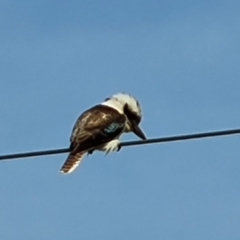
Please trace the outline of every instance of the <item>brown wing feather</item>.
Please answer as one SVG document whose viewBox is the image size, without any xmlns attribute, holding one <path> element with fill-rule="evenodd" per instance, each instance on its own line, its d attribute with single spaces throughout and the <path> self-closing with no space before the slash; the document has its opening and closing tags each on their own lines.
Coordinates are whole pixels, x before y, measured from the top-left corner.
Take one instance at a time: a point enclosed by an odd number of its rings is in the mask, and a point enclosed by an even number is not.
<svg viewBox="0 0 240 240">
<path fill-rule="evenodd" d="M 99 145 L 103 144 L 116 137 L 121 133 L 121 129 L 117 132 L 107 135 L 103 136 L 102 130 L 109 126 L 111 123 L 115 122 L 125 123 L 126 119 L 125 115 L 121 114 L 114 109 L 106 106 L 97 105 L 82 114 L 77 121 L 73 129 L 71 137 L 71 144 L 70 149 L 74 152 L 82 151 L 84 150 L 88 150 L 92 147 L 95 147 Z"/>
</svg>

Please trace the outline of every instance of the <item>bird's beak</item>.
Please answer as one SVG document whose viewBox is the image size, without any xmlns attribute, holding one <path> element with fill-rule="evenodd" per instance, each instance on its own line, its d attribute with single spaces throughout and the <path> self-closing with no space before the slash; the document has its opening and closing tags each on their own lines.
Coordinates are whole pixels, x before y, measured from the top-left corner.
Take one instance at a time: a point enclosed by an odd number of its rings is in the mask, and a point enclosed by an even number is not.
<svg viewBox="0 0 240 240">
<path fill-rule="evenodd" d="M 134 133 L 140 138 L 144 140 L 146 140 L 147 139 L 145 135 L 138 125 L 137 123 L 133 122 L 132 123 L 132 132 Z"/>
</svg>

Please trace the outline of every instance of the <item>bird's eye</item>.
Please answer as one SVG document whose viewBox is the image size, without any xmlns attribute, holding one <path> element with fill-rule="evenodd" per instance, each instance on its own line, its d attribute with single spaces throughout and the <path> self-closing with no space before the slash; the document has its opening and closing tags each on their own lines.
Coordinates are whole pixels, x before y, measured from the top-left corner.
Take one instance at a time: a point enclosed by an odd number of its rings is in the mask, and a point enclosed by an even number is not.
<svg viewBox="0 0 240 240">
<path fill-rule="evenodd" d="M 141 119 L 142 118 L 136 115 L 134 115 L 133 119 L 138 125 L 140 123 Z"/>
</svg>

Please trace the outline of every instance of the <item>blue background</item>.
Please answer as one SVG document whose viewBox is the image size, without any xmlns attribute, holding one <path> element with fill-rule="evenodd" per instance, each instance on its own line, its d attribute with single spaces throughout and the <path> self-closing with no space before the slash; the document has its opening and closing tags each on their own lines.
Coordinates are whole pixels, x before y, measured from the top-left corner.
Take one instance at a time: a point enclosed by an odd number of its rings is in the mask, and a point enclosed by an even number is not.
<svg viewBox="0 0 240 240">
<path fill-rule="evenodd" d="M 0 154 L 68 147 L 70 134 L 74 123 L 81 112 L 119 91 L 125 91 L 137 96 L 143 107 L 144 117 L 141 125 L 149 138 L 240 127 L 240 80 L 239 64 L 240 60 L 240 4 L 238 0 L 226 1 L 154 0 L 90 1 L 56 1 L 2 0 L 0 6 L 0 140 Z M 0 238 L 5 240 L 20 239 L 90 239 L 136 239 L 231 240 L 240 239 L 240 136 L 224 137 L 122 148 L 120 152 L 106 156 L 102 153 L 95 153 L 87 158 L 73 174 L 65 176 L 59 173 L 59 169 L 65 160 L 66 154 L 0 162 Z M 138 139 L 132 134 L 123 136 L 122 140 L 133 140 Z"/>
</svg>

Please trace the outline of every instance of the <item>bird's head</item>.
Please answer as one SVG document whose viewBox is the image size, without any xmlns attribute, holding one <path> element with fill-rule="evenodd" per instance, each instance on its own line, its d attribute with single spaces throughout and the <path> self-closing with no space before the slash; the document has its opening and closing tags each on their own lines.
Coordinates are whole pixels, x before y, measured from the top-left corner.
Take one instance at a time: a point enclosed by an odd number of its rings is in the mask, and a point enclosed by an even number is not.
<svg viewBox="0 0 240 240">
<path fill-rule="evenodd" d="M 127 122 L 125 130 L 125 132 L 132 132 L 136 134 L 139 137 L 144 140 L 146 140 L 146 136 L 145 135 L 139 126 L 140 123 L 142 118 L 142 110 L 139 102 L 136 98 L 129 94 L 125 93 L 118 93 L 109 98 L 108 98 L 104 101 L 110 101 L 117 102 L 117 105 L 121 108 L 121 112 L 125 114 L 127 118 Z"/>
</svg>

